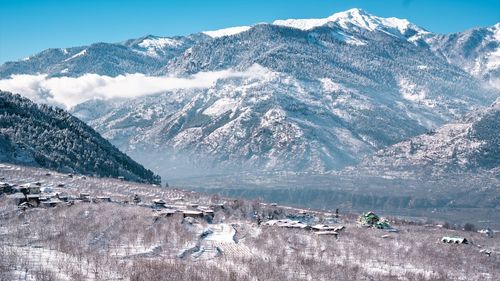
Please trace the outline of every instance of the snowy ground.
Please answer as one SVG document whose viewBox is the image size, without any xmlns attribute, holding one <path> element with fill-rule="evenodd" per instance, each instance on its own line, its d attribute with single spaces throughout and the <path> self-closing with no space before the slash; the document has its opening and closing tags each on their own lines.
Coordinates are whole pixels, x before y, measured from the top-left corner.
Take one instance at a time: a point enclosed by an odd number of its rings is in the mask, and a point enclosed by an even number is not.
<svg viewBox="0 0 500 281">
<path fill-rule="evenodd" d="M 201 194 L 107 179 L 86 178 L 55 173 L 46 176 L 47 171 L 1 164 L 0 171 L 3 180 L 19 184 L 36 181 L 55 186 L 64 181 L 65 187 L 55 188 L 54 192 L 63 191 L 69 195 L 87 191 L 93 196 L 106 195 L 111 197 L 115 203 L 81 203 L 70 206 L 63 205 L 47 209 L 38 208 L 21 211 L 7 198 L 0 196 L 0 280 L 390 280 L 496 280 L 500 273 L 500 235 L 489 238 L 479 233 L 448 229 L 434 225 L 426 226 L 405 221 L 390 221 L 398 229 L 397 233 L 357 226 L 355 215 L 343 214 L 334 225 L 344 225 L 346 229 L 339 233 L 338 240 L 333 236 L 321 236 L 307 230 L 258 225 L 254 217 L 255 212 L 265 219 L 272 217 L 278 219 L 306 212 L 320 222 L 325 222 L 326 213 L 260 203 L 211 197 Z M 140 194 L 144 203 L 159 197 L 169 204 L 208 204 L 212 201 L 223 202 L 224 208 L 217 210 L 211 223 L 201 218 L 182 219 L 182 215 L 162 216 L 147 206 L 119 203 L 118 200 L 129 200 L 135 194 Z M 442 236 L 463 236 L 473 242 L 468 245 L 453 245 L 440 242 Z M 492 251 L 489 257 L 482 250 Z"/>
</svg>

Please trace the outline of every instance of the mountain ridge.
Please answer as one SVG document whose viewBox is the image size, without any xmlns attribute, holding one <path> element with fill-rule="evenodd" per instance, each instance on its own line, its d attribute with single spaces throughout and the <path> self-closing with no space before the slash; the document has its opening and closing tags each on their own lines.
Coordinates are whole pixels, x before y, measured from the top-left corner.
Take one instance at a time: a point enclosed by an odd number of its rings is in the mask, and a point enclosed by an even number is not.
<svg viewBox="0 0 500 281">
<path fill-rule="evenodd" d="M 77 63 L 77 67 L 62 74 L 58 71 L 64 65 L 57 65 L 52 75 L 77 76 L 87 68 L 106 72 L 107 61 L 115 58 L 116 51 L 129 58 L 110 65 L 108 75 L 113 76 L 131 69 L 143 69 L 145 75 L 191 79 L 202 72 L 208 76 L 222 72 L 244 73 L 244 75 L 221 75 L 214 83 L 195 88 L 180 88 L 122 100 L 87 101 L 74 107 L 71 112 L 84 120 L 121 149 L 152 169 L 170 177 L 194 171 L 201 173 L 253 170 L 301 170 L 323 172 L 355 164 L 369 154 L 442 125 L 478 108 L 489 105 L 499 93 L 487 87 L 484 82 L 430 47 L 433 34 L 405 20 L 380 18 L 359 10 L 351 10 L 313 24 L 289 21 L 211 32 L 200 33 L 185 37 L 166 38 L 147 36 L 122 42 L 119 46 L 104 45 L 100 52 L 85 48 L 75 49 L 60 58 Z M 7 67 L 1 66 L 0 73 L 5 73 Z"/>
<path fill-rule="evenodd" d="M 429 47 L 440 53 L 439 42 L 452 35 L 433 33 L 406 20 L 394 17 L 385 18 L 376 16 L 358 8 L 354 8 L 346 11 L 335 13 L 328 17 L 317 19 L 296 19 L 276 20 L 271 23 L 261 23 L 249 26 L 239 26 L 210 31 L 204 31 L 184 36 L 176 36 L 166 37 L 149 35 L 116 43 L 97 43 L 87 46 L 56 49 L 48 49 L 43 52 L 50 52 L 45 55 L 51 58 L 48 65 L 46 59 L 39 60 L 39 53 L 19 61 L 7 62 L 0 66 L 0 77 L 6 78 L 13 74 L 28 74 L 43 73 L 48 70 L 50 76 L 68 76 L 75 77 L 84 73 L 94 73 L 113 76 L 129 73 L 143 73 L 153 75 L 160 75 L 164 73 L 159 64 L 164 64 L 174 56 L 178 56 L 189 49 L 194 44 L 217 38 L 234 36 L 260 25 L 271 25 L 284 26 L 304 30 L 308 30 L 329 25 L 336 25 L 345 29 L 354 28 L 370 31 L 382 31 L 395 36 L 402 36 L 412 43 Z M 126 53 L 132 58 L 124 65 L 117 65 L 100 54 L 88 54 L 93 58 L 89 58 L 90 62 L 106 61 L 105 66 L 91 67 L 85 72 L 80 69 L 73 70 L 71 65 L 65 64 L 65 60 L 71 60 L 73 56 L 85 49 L 93 49 L 95 44 L 102 44 L 107 50 L 108 56 L 119 56 L 124 50 L 120 51 L 121 47 L 125 47 L 129 49 Z M 148 64 L 151 66 L 145 69 L 133 65 L 137 62 Z M 466 34 L 469 30 L 495 28 L 499 23 L 491 27 L 477 28 L 464 31 Z M 463 67 L 457 60 L 449 60 L 453 64 Z M 36 60 L 31 63 L 39 67 L 28 67 L 31 60 Z M 494 71 L 497 78 L 499 71 Z M 432 40 L 437 37 L 442 39 Z"/>
<path fill-rule="evenodd" d="M 55 108 L 45 105 L 38 105 L 25 98 L 6 92 L 0 91 L 0 161 L 17 163 L 54 169 L 69 172 L 76 172 L 86 174 L 117 177 L 122 176 L 129 180 L 153 183 L 160 183 L 160 178 L 121 152 L 88 126 L 62 109 Z"/>
<path fill-rule="evenodd" d="M 425 174 L 442 174 L 448 172 L 457 172 L 498 169 L 500 168 L 500 98 L 489 107 L 478 112 L 472 112 L 460 119 L 445 125 L 439 128 L 388 147 L 363 160 L 358 167 L 365 170 L 390 171 L 418 171 Z"/>
</svg>

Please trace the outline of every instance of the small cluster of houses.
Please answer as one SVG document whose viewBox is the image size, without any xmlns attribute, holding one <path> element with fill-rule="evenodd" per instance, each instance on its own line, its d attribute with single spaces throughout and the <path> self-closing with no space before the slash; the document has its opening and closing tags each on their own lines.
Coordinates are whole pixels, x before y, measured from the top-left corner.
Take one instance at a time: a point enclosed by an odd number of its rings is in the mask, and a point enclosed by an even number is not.
<svg viewBox="0 0 500 281">
<path fill-rule="evenodd" d="M 0 182 L 0 194 L 9 194 L 8 197 L 16 203 L 20 209 L 25 210 L 29 208 L 44 207 L 54 207 L 63 204 L 68 205 L 72 205 L 79 202 L 94 203 L 106 202 L 125 203 L 129 201 L 120 202 L 114 201 L 109 197 L 105 196 L 92 197 L 87 193 L 81 193 L 77 196 L 70 196 L 59 193 L 54 193 L 53 188 L 49 186 L 45 186 L 40 182 L 35 182 L 19 185 L 15 185 L 4 182 Z M 168 199 L 169 203 L 159 198 L 152 200 L 151 203 L 143 203 L 139 196 L 135 195 L 132 199 L 131 204 L 152 208 L 154 210 L 157 217 L 163 217 L 178 216 L 184 219 L 189 218 L 193 219 L 198 218 L 203 219 L 210 223 L 214 220 L 215 212 L 224 208 L 224 203 L 203 206 L 198 203 L 187 202 L 181 197 Z M 330 214 L 321 220 L 324 224 L 319 224 L 317 216 L 310 214 L 304 210 L 297 210 L 297 212 L 282 219 L 275 219 L 271 217 L 266 217 L 267 221 L 262 222 L 262 216 L 256 214 L 258 224 L 267 227 L 280 227 L 290 229 L 298 229 L 311 231 L 319 235 L 332 235 L 337 238 L 339 234 L 345 227 L 337 223 L 338 213 L 338 208 L 334 217 Z M 367 212 L 358 217 L 358 224 L 365 227 L 371 227 L 381 229 L 388 231 L 397 231 L 384 219 L 372 212 Z M 446 236 L 441 239 L 442 243 L 453 244 L 469 244 L 470 241 L 462 237 L 450 237 Z M 493 232 L 490 228 L 478 231 L 490 237 L 493 237 Z M 58 189 L 66 186 L 62 183 L 57 185 Z M 273 203 L 268 206 L 276 208 L 277 204 Z M 265 206 L 268 204 L 260 203 Z"/>
<path fill-rule="evenodd" d="M 287 228 L 295 229 L 299 229 L 312 231 L 318 235 L 332 235 L 338 237 L 340 231 L 344 230 L 346 226 L 338 225 L 317 224 L 311 225 L 301 221 L 289 219 L 280 219 L 278 220 L 270 220 L 263 223 L 260 225 L 267 226 L 271 226 Z"/>
<path fill-rule="evenodd" d="M 52 187 L 43 187 L 39 181 L 34 183 L 29 183 L 17 186 L 11 186 L 11 194 L 7 196 L 16 203 L 20 209 L 34 208 L 39 207 L 54 207 L 62 204 L 71 205 L 80 202 L 111 202 L 111 198 L 107 197 L 97 197 L 91 199 L 89 193 L 80 193 L 79 196 L 71 196 L 60 193 L 54 193 Z M 63 186 L 61 183 L 59 187 Z"/>
<path fill-rule="evenodd" d="M 0 182 L 0 194 L 8 194 L 8 198 L 14 201 L 20 209 L 25 210 L 29 208 L 46 207 L 54 207 L 63 204 L 68 205 L 72 205 L 79 202 L 92 203 L 110 202 L 127 204 L 130 201 L 116 201 L 106 196 L 91 197 L 89 193 L 81 193 L 77 196 L 64 195 L 63 193 L 53 192 L 53 188 L 45 185 L 40 182 L 35 182 L 19 185 L 15 185 L 4 182 Z M 170 205 L 162 199 L 155 199 L 150 203 L 146 203 L 142 202 L 141 198 L 136 194 L 129 203 L 154 209 L 157 216 L 170 216 L 179 215 L 184 218 L 188 217 L 197 218 L 202 218 L 210 222 L 213 220 L 216 210 L 224 209 L 224 204 L 213 204 L 209 206 L 201 206 L 197 203 L 185 202 L 184 198 L 180 197 L 176 198 L 169 198 Z M 57 188 L 64 188 L 65 184 L 58 184 Z M 71 174 L 67 177 L 74 177 Z"/>
<path fill-rule="evenodd" d="M 174 216 L 178 215 L 184 218 L 188 217 L 197 218 L 202 218 L 209 222 L 213 220 L 216 211 L 224 209 L 224 204 L 213 204 L 209 206 L 202 206 L 197 203 L 185 202 L 183 198 L 173 198 L 169 200 L 174 204 L 168 204 L 162 199 L 154 199 L 152 202 L 151 207 L 156 211 L 156 215 L 165 217 Z"/>
</svg>

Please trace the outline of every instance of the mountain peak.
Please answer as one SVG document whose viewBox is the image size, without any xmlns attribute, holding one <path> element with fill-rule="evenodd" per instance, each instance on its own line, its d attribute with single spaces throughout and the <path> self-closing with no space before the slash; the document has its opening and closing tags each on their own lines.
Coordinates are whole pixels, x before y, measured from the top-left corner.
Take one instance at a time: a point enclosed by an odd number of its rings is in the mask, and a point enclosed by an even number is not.
<svg viewBox="0 0 500 281">
<path fill-rule="evenodd" d="M 406 33 L 409 28 L 419 33 L 428 33 L 427 31 L 413 24 L 406 19 L 401 19 L 393 17 L 387 18 L 378 17 L 358 8 L 353 8 L 345 11 L 336 13 L 328 17 L 324 18 L 296 19 L 292 19 L 276 20 L 271 23 L 274 25 L 285 26 L 303 30 L 308 30 L 331 23 L 335 23 L 345 29 L 349 29 L 353 27 L 359 28 L 371 31 L 382 29 L 396 35 L 402 35 Z M 237 26 L 211 31 L 204 31 L 203 33 L 213 38 L 235 35 L 248 30 L 254 26 Z"/>
<path fill-rule="evenodd" d="M 378 29 L 398 35 L 404 35 L 410 28 L 418 33 L 428 33 L 427 31 L 413 24 L 406 19 L 401 19 L 393 17 L 385 18 L 375 16 L 359 8 L 354 8 L 345 11 L 336 13 L 326 18 L 312 19 L 295 19 L 277 20 L 272 23 L 278 25 L 291 27 L 303 30 L 308 30 L 331 23 L 335 23 L 345 29 L 349 29 L 353 27 L 373 31 Z"/>
<path fill-rule="evenodd" d="M 365 16 L 372 17 L 374 16 L 365 11 L 359 8 L 353 8 L 345 11 L 339 12 L 338 12 L 330 16 L 331 17 L 340 17 L 345 15 L 346 16 L 354 17 L 359 16 Z"/>
</svg>

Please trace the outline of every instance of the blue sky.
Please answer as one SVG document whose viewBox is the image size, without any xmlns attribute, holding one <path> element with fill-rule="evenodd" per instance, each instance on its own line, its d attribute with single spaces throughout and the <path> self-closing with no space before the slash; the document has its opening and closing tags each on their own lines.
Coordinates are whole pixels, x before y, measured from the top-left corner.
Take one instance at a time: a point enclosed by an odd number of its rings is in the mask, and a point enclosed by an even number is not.
<svg viewBox="0 0 500 281">
<path fill-rule="evenodd" d="M 249 25 L 261 22 L 270 22 L 276 19 L 326 17 L 334 13 L 356 7 L 361 8 L 372 14 L 385 17 L 393 16 L 406 19 L 433 32 L 446 33 L 455 32 L 478 26 L 488 26 L 500 22 L 500 0 L 319 0 L 249 0 L 245 1 L 233 0 L 143 0 L 139 1 L 125 0 L 30 0 L 0 0 L 0 63 L 23 58 L 47 48 L 79 46 L 97 42 L 116 42 L 149 34 L 162 36 L 181 35 L 202 31 L 241 25 Z"/>
</svg>

